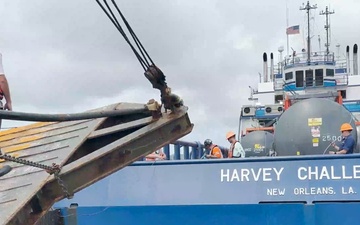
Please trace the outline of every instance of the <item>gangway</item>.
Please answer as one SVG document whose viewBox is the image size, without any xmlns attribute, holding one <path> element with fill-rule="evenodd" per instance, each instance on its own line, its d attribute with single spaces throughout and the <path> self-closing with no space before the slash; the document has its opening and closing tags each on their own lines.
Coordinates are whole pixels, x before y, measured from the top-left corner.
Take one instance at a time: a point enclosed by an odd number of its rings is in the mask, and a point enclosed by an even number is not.
<svg viewBox="0 0 360 225">
<path fill-rule="evenodd" d="M 41 122 L 0 132 L 0 145 L 3 154 L 9 155 L 17 159 L 22 159 L 42 165 L 58 164 L 62 167 L 61 171 L 57 176 L 51 175 L 44 169 L 5 160 L 1 161 L 0 166 L 10 165 L 13 170 L 0 178 L 0 225 L 34 225 L 49 210 L 54 203 L 66 197 L 70 198 L 75 193 L 130 164 L 140 158 L 174 141 L 191 132 L 193 126 L 188 118 L 187 107 L 181 106 L 174 112 L 168 112 L 160 111 L 159 105 L 153 101 L 146 104 L 121 103 L 110 105 L 94 111 L 124 111 L 128 113 L 118 116 L 65 122 Z"/>
</svg>

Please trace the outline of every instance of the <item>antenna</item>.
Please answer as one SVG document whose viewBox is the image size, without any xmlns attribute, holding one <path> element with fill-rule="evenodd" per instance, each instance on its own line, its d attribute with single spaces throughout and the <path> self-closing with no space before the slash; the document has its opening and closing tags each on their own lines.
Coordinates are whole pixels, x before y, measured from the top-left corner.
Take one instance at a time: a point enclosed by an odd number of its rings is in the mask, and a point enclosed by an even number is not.
<svg viewBox="0 0 360 225">
<path fill-rule="evenodd" d="M 286 25 L 288 29 L 289 26 L 289 12 L 288 5 L 288 1 L 286 1 Z M 287 33 L 287 56 L 289 56 L 289 36 Z"/>
<path fill-rule="evenodd" d="M 307 52 L 308 58 L 307 60 L 309 64 L 310 61 L 310 54 L 311 56 L 310 49 L 310 10 L 312 9 L 316 9 L 317 7 L 317 5 L 316 4 L 312 6 L 311 7 L 309 1 L 307 1 L 307 5 L 306 3 L 305 7 L 303 3 L 303 7 L 300 7 L 300 10 L 306 10 L 307 12 L 308 25 L 308 29 L 307 46 Z"/>
<path fill-rule="evenodd" d="M 321 52 L 321 38 L 319 34 L 318 36 L 319 48 L 319 52 Z"/>
<path fill-rule="evenodd" d="M 330 47 L 329 40 L 329 30 L 330 26 L 329 19 L 329 15 L 336 13 L 333 11 L 330 12 L 328 9 L 328 6 L 326 6 L 325 12 L 323 11 L 320 12 L 320 15 L 326 15 L 326 25 L 324 27 L 326 30 L 326 45 L 325 43 L 326 49 L 326 53 L 328 56 L 329 52 L 329 45 Z"/>
<path fill-rule="evenodd" d="M 340 44 L 338 44 L 336 45 L 337 51 L 337 60 L 339 60 L 340 56 Z"/>
<path fill-rule="evenodd" d="M 262 82 L 261 79 L 262 76 L 260 72 L 258 72 L 259 78 L 259 82 L 261 83 Z"/>
<path fill-rule="evenodd" d="M 283 61 L 282 56 L 282 52 L 284 51 L 284 47 L 282 46 L 281 45 L 278 49 L 279 55 L 278 72 L 278 73 L 282 74 L 282 64 L 283 62 L 282 59 Z"/>
<path fill-rule="evenodd" d="M 252 87 L 251 86 L 247 86 L 250 88 L 250 98 L 248 99 L 253 99 L 253 95 L 254 91 Z"/>
</svg>

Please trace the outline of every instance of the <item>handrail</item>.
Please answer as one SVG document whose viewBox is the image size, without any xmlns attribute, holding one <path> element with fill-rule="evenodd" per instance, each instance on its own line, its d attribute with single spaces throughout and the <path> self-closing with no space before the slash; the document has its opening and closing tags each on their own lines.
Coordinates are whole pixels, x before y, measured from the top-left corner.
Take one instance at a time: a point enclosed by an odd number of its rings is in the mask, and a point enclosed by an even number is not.
<svg viewBox="0 0 360 225">
<path fill-rule="evenodd" d="M 204 145 L 199 142 L 191 142 L 180 140 L 178 140 L 174 142 L 164 146 L 163 148 L 163 152 L 164 152 L 167 158 L 167 160 L 182 160 L 199 159 L 204 155 L 202 154 L 206 151 Z M 221 146 L 217 146 L 222 150 L 228 150 L 228 148 Z M 142 161 L 145 159 L 141 159 L 138 161 Z"/>
</svg>

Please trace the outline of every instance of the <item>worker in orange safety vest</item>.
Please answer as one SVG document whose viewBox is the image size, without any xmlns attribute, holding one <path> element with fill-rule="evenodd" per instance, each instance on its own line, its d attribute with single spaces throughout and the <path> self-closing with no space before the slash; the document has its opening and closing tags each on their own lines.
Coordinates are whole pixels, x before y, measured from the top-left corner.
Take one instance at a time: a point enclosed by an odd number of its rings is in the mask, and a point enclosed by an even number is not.
<svg viewBox="0 0 360 225">
<path fill-rule="evenodd" d="M 223 158 L 223 155 L 221 150 L 217 145 L 213 144 L 211 140 L 210 139 L 206 139 L 204 142 L 204 145 L 205 149 L 210 150 L 209 154 L 206 154 L 205 157 L 209 159 Z"/>
<path fill-rule="evenodd" d="M 245 158 L 245 152 L 240 142 L 236 140 L 236 136 L 234 132 L 230 131 L 226 134 L 226 138 L 230 143 L 231 145 L 229 151 L 229 158 Z"/>
</svg>

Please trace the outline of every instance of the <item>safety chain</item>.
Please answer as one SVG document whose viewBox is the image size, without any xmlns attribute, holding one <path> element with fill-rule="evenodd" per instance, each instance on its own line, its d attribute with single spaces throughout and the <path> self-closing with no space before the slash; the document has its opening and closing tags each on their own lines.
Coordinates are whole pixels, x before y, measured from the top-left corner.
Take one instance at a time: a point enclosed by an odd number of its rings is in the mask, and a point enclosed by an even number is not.
<svg viewBox="0 0 360 225">
<path fill-rule="evenodd" d="M 70 194 L 65 184 L 61 178 L 60 178 L 59 174 L 60 170 L 55 172 L 54 171 L 54 176 L 62 190 L 65 195 L 68 199 L 72 199 L 73 197 L 74 196 Z"/>
<path fill-rule="evenodd" d="M 68 199 L 70 199 L 74 196 L 70 194 L 66 186 L 59 176 L 60 170 L 61 172 L 61 167 L 58 165 L 54 163 L 50 166 L 27 160 L 14 157 L 6 154 L 2 154 L 1 149 L 0 152 L 0 159 L 3 159 L 9 161 L 15 162 L 21 164 L 39 168 L 44 169 L 47 173 L 52 174 L 54 174 L 54 176 L 62 190 Z"/>
</svg>

